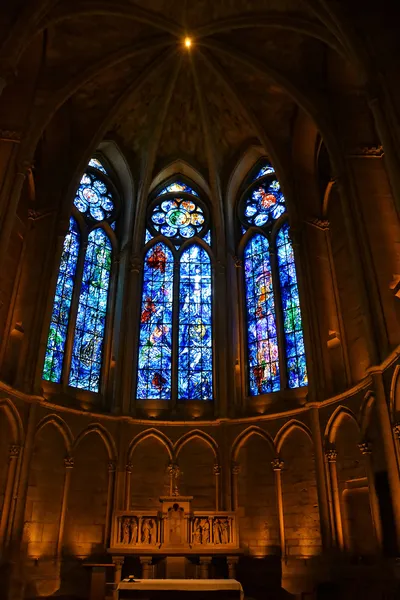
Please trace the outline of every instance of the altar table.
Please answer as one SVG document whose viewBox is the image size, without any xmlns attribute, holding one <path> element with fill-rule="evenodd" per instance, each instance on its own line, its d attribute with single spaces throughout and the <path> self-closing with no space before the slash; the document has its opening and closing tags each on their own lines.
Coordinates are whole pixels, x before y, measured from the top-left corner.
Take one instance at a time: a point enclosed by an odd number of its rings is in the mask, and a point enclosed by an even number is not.
<svg viewBox="0 0 400 600">
<path fill-rule="evenodd" d="M 121 581 L 118 586 L 119 595 L 121 599 L 155 599 L 160 600 L 169 599 L 212 600 L 216 599 L 221 600 L 243 600 L 244 596 L 241 583 L 234 579 L 147 579 L 134 581 L 133 583 Z"/>
</svg>

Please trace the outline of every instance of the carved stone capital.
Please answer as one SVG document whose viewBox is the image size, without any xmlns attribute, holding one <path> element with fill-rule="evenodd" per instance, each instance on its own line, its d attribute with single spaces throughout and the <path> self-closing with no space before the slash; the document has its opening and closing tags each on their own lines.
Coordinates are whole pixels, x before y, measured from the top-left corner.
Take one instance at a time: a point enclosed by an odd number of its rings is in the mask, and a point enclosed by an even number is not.
<svg viewBox="0 0 400 600">
<path fill-rule="evenodd" d="M 64 460 L 64 464 L 66 469 L 72 469 L 74 466 L 74 458 L 71 456 L 67 456 Z"/>
<path fill-rule="evenodd" d="M 221 468 L 219 464 L 217 463 L 216 462 L 213 466 L 213 472 L 215 476 L 219 476 L 221 473 Z"/>
<path fill-rule="evenodd" d="M 239 256 L 233 255 L 232 257 L 234 264 L 235 268 L 236 268 L 240 269 L 243 268 L 243 260 L 238 257 Z"/>
<path fill-rule="evenodd" d="M 23 160 L 18 163 L 17 168 L 17 174 L 21 175 L 24 177 L 26 177 L 33 167 L 32 161 L 27 160 Z"/>
<path fill-rule="evenodd" d="M 361 453 L 361 454 L 366 455 L 368 455 L 372 453 L 372 446 L 371 442 L 367 441 L 364 441 L 358 444 L 358 446 Z"/>
<path fill-rule="evenodd" d="M 327 220 L 321 219 L 317 217 L 310 217 L 306 222 L 314 227 L 323 231 L 325 231 L 329 230 L 330 224 L 331 223 Z"/>
<path fill-rule="evenodd" d="M 21 139 L 21 132 L 17 130 L 0 129 L 0 140 L 3 141 L 9 142 L 20 143 Z M 1 88 L 1 84 L 0 82 L 0 86 Z"/>
<path fill-rule="evenodd" d="M 337 456 L 337 452 L 335 449 L 331 448 L 325 451 L 325 454 L 329 463 L 333 463 L 336 462 Z"/>
<path fill-rule="evenodd" d="M 284 463 L 279 457 L 277 457 L 271 461 L 271 464 L 274 471 L 280 471 L 283 469 Z"/>
<path fill-rule="evenodd" d="M 400 423 L 396 423 L 393 428 L 394 433 L 400 441 Z"/>
<path fill-rule="evenodd" d="M 111 474 L 112 473 L 116 471 L 116 462 L 111 460 L 108 463 L 108 470 Z"/>
<path fill-rule="evenodd" d="M 240 465 L 238 462 L 234 461 L 231 466 L 231 471 L 233 475 L 238 475 L 240 472 Z"/>
<path fill-rule="evenodd" d="M 139 257 L 133 257 L 130 262 L 130 272 L 133 273 L 141 273 L 142 268 L 143 266 L 143 262 L 141 258 Z"/>
<path fill-rule="evenodd" d="M 112 561 L 115 566 L 116 570 L 121 570 L 124 563 L 124 557 L 122 556 L 112 556 Z"/>
<path fill-rule="evenodd" d="M 17 458 L 18 458 L 21 450 L 21 446 L 12 444 L 14 445 L 10 445 L 9 454 L 10 459 Z"/>
<path fill-rule="evenodd" d="M 372 145 L 374 144 L 364 144 L 366 145 L 361 145 L 350 149 L 348 156 L 355 158 L 382 158 L 384 155 L 384 150 L 381 144 Z"/>
<path fill-rule="evenodd" d="M 133 467 L 132 463 L 128 462 L 126 465 L 126 472 L 128 473 L 132 473 Z"/>
</svg>

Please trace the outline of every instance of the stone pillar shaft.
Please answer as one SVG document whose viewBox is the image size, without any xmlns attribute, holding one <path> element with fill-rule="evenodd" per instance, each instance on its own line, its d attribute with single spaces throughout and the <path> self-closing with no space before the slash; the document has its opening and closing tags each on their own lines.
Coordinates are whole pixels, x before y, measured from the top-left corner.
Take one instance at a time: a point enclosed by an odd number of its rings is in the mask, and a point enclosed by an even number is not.
<svg viewBox="0 0 400 600">
<path fill-rule="evenodd" d="M 332 495 L 334 515 L 334 522 L 336 537 L 336 542 L 340 550 L 344 550 L 344 542 L 342 518 L 341 509 L 339 488 L 338 483 L 336 462 L 337 454 L 336 450 L 332 449 L 327 451 L 327 455 Z"/>
<path fill-rule="evenodd" d="M 60 558 L 62 553 L 63 541 L 65 526 L 69 492 L 71 475 L 74 462 L 72 457 L 67 457 L 64 462 L 65 466 L 65 473 L 63 493 L 60 516 L 58 537 L 57 542 L 57 557 Z"/>
<path fill-rule="evenodd" d="M 12 496 L 14 486 L 16 470 L 18 462 L 18 458 L 20 453 L 20 446 L 12 445 L 10 449 L 9 462 L 5 489 L 3 506 L 0 523 L 0 547 L 4 547 L 6 543 L 6 537 L 7 525 L 9 521 Z"/>
<path fill-rule="evenodd" d="M 332 545 L 332 537 L 331 532 L 327 483 L 321 433 L 319 418 L 319 411 L 315 406 L 310 409 L 311 426 L 314 444 L 317 490 L 318 498 L 321 533 L 323 548 L 326 549 Z"/>
<path fill-rule="evenodd" d="M 378 550 L 382 551 L 383 536 L 382 531 L 382 525 L 380 515 L 379 504 L 375 484 L 375 480 L 372 461 L 371 446 L 368 442 L 364 442 L 358 445 L 364 458 L 364 463 L 368 482 L 370 506 L 373 524 Z"/>
<path fill-rule="evenodd" d="M 281 473 L 284 463 L 278 457 L 272 461 L 272 467 L 274 471 L 275 477 L 275 481 L 276 495 L 278 516 L 279 526 L 279 532 L 281 551 L 281 556 L 282 558 L 286 556 L 286 545 L 285 536 L 284 515 L 283 503 L 282 482 Z"/>
<path fill-rule="evenodd" d="M 112 510 L 113 506 L 114 484 L 116 466 L 114 462 L 110 461 L 109 463 L 108 476 L 107 504 L 106 509 L 106 519 L 105 526 L 104 543 L 106 549 L 108 545 L 110 537 L 111 526 Z"/>
</svg>

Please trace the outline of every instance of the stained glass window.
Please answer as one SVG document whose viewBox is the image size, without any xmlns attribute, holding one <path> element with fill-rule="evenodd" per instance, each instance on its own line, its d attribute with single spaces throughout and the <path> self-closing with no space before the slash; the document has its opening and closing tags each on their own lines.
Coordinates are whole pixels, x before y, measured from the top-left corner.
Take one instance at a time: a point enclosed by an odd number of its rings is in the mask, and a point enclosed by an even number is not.
<svg viewBox="0 0 400 600">
<path fill-rule="evenodd" d="M 282 301 L 283 318 L 284 324 L 287 366 L 288 384 L 290 388 L 294 388 L 304 386 L 308 384 L 304 341 L 295 263 L 292 244 L 289 235 L 289 227 L 286 222 L 280 230 L 277 236 L 277 254 Z"/>
<path fill-rule="evenodd" d="M 164 243 L 159 243 L 149 249 L 144 260 L 144 272 L 140 324 L 140 331 L 137 396 L 140 399 L 169 399 L 171 395 L 172 345 L 173 280 L 174 274 L 174 259 L 171 251 Z"/>
<path fill-rule="evenodd" d="M 268 240 L 262 235 L 258 234 L 251 238 L 245 249 L 244 256 L 244 264 L 246 287 L 246 298 L 248 333 L 248 354 L 250 389 L 251 395 L 256 395 L 279 390 L 280 386 L 279 353 L 275 311 L 273 284 L 269 254 L 269 247 Z"/>
<path fill-rule="evenodd" d="M 162 190 L 158 195 L 160 195 L 173 192 L 185 192 L 193 195 L 198 196 L 197 192 L 192 188 L 183 182 L 178 181 L 172 183 L 168 185 L 164 188 Z"/>
<path fill-rule="evenodd" d="M 190 184 L 178 180 L 167 184 L 149 204 L 147 212 L 147 225 L 144 243 L 148 243 L 154 238 L 156 243 L 147 250 L 144 261 L 137 385 L 137 399 L 208 400 L 213 399 L 212 296 L 212 271 L 209 253 L 195 241 L 201 239 L 210 246 L 211 236 L 207 205 Z M 181 247 L 187 240 L 191 240 L 191 246 Z M 170 250 L 169 242 L 174 245 Z"/>
<path fill-rule="evenodd" d="M 179 399 L 204 400 L 212 399 L 213 392 L 212 379 L 212 290 L 210 260 L 208 254 L 201 246 L 193 245 L 186 249 L 182 254 L 180 260 L 179 318 L 179 349 L 178 372 L 178 395 Z"/>
<path fill-rule="evenodd" d="M 73 212 L 76 216 L 79 210 L 83 217 L 82 241 L 87 243 L 80 244 L 80 238 L 75 220 L 71 218 L 69 232 L 65 240 L 58 277 L 42 378 L 62 384 L 62 374 L 64 370 L 69 385 L 75 387 L 95 392 L 99 392 L 103 357 L 104 338 L 107 313 L 112 253 L 111 243 L 102 226 L 106 221 L 115 232 L 118 207 L 113 184 L 109 178 L 110 174 L 99 158 L 92 158 L 81 180 L 75 196 Z M 63 365 L 67 340 L 71 340 L 72 350 L 68 364 Z M 71 306 L 75 306 L 74 314 L 70 316 Z M 85 253 L 78 261 L 78 255 L 83 252 L 85 247 Z M 71 302 L 75 293 L 77 301 Z M 96 228 L 91 230 L 95 222 Z"/>
<path fill-rule="evenodd" d="M 88 171 L 83 175 L 74 200 L 75 207 L 88 218 L 97 221 L 101 221 L 110 218 L 114 211 L 114 206 L 113 193 L 108 185 L 94 173 Z"/>
<path fill-rule="evenodd" d="M 262 164 L 257 166 L 247 180 L 247 186 L 240 200 L 239 208 L 242 236 L 251 227 L 257 227 L 263 233 L 256 233 L 248 240 L 244 250 L 244 266 L 246 301 L 249 390 L 251 396 L 277 391 L 284 385 L 293 388 L 307 385 L 307 375 L 305 351 L 295 264 L 292 245 L 289 236 L 289 225 L 285 221 L 276 236 L 273 227 L 277 219 L 286 216 L 285 199 L 283 195 L 273 167 L 266 161 Z M 276 262 L 271 261 L 271 252 L 276 253 Z M 277 326 L 277 314 L 283 325 Z M 285 362 L 280 364 L 279 357 L 286 358 Z"/>
<path fill-rule="evenodd" d="M 54 382 L 59 383 L 61 379 L 66 339 L 70 314 L 70 310 L 75 280 L 75 276 L 80 244 L 80 236 L 77 224 L 75 220 L 71 217 L 70 222 L 69 231 L 64 240 L 63 248 L 58 275 L 54 300 L 43 371 L 43 379 Z"/>
<path fill-rule="evenodd" d="M 99 170 L 105 174 L 107 174 L 107 172 L 100 160 L 96 158 L 92 158 L 89 162 L 89 166 L 90 166 Z"/>
<path fill-rule="evenodd" d="M 110 276 L 112 249 L 110 241 L 102 229 L 95 229 L 88 235 L 88 244 L 85 257 L 73 347 L 69 380 L 69 385 L 75 387 L 97 392 L 99 391 L 99 386 L 102 362 L 104 333 L 107 312 L 109 281 Z"/>
</svg>

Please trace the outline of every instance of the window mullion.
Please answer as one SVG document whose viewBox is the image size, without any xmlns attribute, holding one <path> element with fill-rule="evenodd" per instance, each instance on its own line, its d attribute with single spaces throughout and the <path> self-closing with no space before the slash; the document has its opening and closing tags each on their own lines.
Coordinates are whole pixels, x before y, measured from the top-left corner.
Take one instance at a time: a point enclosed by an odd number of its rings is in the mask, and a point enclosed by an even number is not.
<svg viewBox="0 0 400 600">
<path fill-rule="evenodd" d="M 285 341 L 284 322 L 282 306 L 280 283 L 278 262 L 275 250 L 276 246 L 276 238 L 274 238 L 270 245 L 270 257 L 272 276 L 274 295 L 276 321 L 279 355 L 279 368 L 281 389 L 286 389 L 288 386 L 286 355 Z"/>
<path fill-rule="evenodd" d="M 68 386 L 69 375 L 70 369 L 73 345 L 79 300 L 82 282 L 84 263 L 88 244 L 87 233 L 85 231 L 85 238 L 80 245 L 79 254 L 75 276 L 75 281 L 70 310 L 70 316 L 66 341 L 61 381 L 64 388 Z"/>
<path fill-rule="evenodd" d="M 178 397 L 178 367 L 179 345 L 179 298 L 180 276 L 180 257 L 175 256 L 174 265 L 173 299 L 172 320 L 172 350 L 171 355 L 172 359 L 171 372 L 171 410 L 176 406 Z"/>
</svg>

